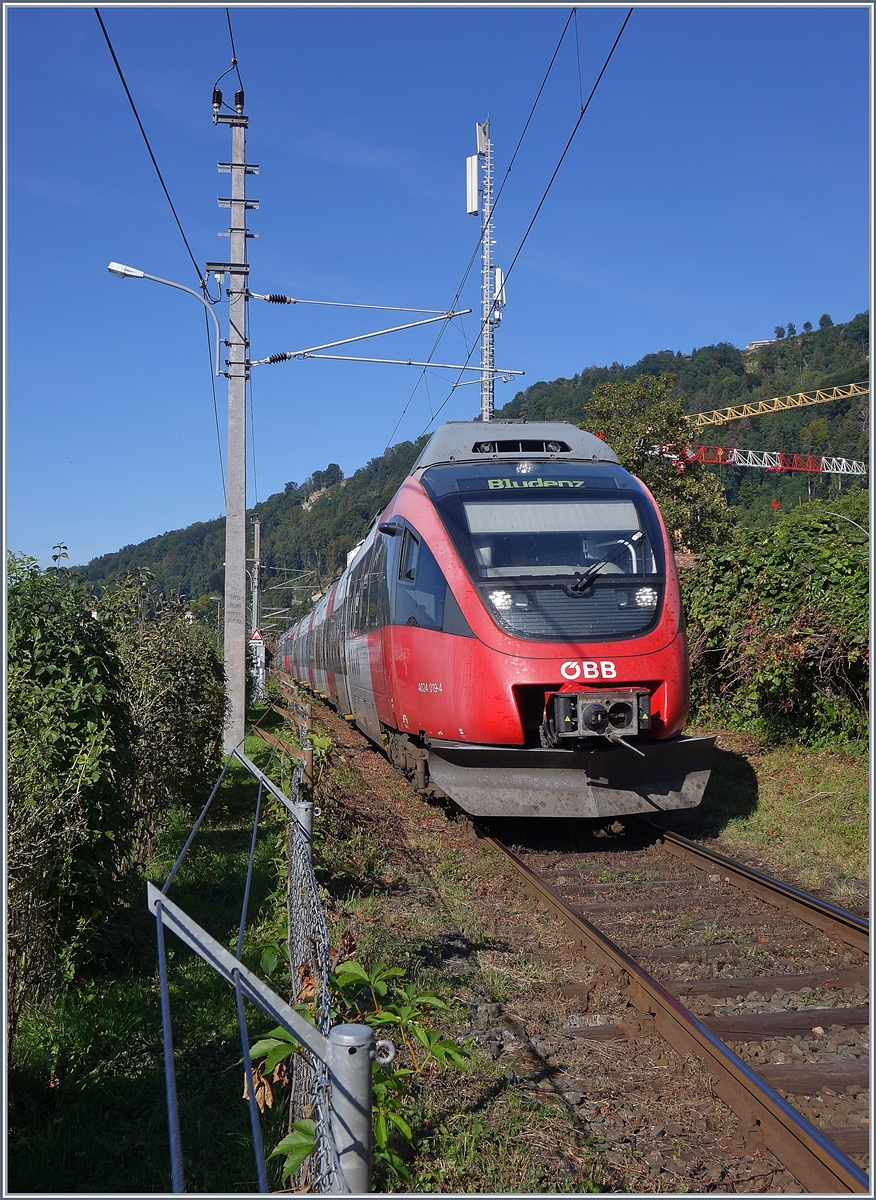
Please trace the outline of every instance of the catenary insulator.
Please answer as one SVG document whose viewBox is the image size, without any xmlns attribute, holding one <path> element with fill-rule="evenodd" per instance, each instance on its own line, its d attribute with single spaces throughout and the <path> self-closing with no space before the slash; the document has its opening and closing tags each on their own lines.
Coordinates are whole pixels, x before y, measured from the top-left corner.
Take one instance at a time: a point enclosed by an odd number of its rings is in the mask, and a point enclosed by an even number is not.
<svg viewBox="0 0 876 1200">
<path fill-rule="evenodd" d="M 291 304 L 293 301 L 291 297 L 279 294 L 271 294 L 267 296 L 268 302 L 279 304 Z"/>
<path fill-rule="evenodd" d="M 244 103 L 244 91 L 242 89 L 235 91 L 235 107 L 238 114 L 242 114 Z"/>
<path fill-rule="evenodd" d="M 218 113 L 222 103 L 222 94 L 221 89 L 215 88 L 213 89 L 212 104 L 214 113 Z"/>
<path fill-rule="evenodd" d="M 268 363 L 274 364 L 286 361 L 292 356 L 286 353 L 280 353 L 269 356 Z"/>
</svg>

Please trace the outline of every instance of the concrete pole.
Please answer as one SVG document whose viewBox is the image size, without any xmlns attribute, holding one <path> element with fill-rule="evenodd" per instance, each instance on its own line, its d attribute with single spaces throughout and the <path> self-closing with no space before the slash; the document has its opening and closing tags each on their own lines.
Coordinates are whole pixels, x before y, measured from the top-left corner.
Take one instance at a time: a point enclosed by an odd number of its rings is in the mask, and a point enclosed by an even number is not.
<svg viewBox="0 0 876 1200">
<path fill-rule="evenodd" d="M 246 177 L 245 136 L 248 120 L 239 112 L 236 116 L 219 116 L 219 122 L 230 124 L 232 133 L 229 278 L 228 385 L 228 420 L 226 498 L 225 617 L 225 669 L 229 708 L 224 737 L 224 748 L 226 753 L 243 744 L 245 736 L 245 704 L 248 638 L 246 624 L 246 393 L 248 346 L 246 338 L 247 273 L 233 269 L 246 265 Z"/>
</svg>

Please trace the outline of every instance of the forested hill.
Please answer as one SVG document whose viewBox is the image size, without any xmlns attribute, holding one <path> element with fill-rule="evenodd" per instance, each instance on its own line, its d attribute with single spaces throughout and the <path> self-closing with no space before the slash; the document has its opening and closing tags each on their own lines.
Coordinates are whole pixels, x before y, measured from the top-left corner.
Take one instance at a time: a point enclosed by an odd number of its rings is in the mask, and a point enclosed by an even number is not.
<svg viewBox="0 0 876 1200">
<path fill-rule="evenodd" d="M 819 329 L 789 337 L 782 329 L 783 337 L 753 351 L 740 350 L 726 342 L 693 350 L 690 354 L 668 350 L 648 354 L 630 367 L 615 362 L 609 367 L 591 366 L 572 378 L 536 383 L 518 394 L 495 414 L 499 418 L 522 418 L 529 421 L 559 419 L 577 423 L 583 420 L 589 398 L 597 384 L 669 372 L 676 376 L 676 392 L 685 398 L 687 412 L 717 409 L 742 401 L 765 398 L 865 380 L 869 374 L 869 312 L 864 312 L 848 322 L 834 325 L 826 313 Z"/>
<path fill-rule="evenodd" d="M 317 471 L 300 486 L 290 482 L 283 493 L 276 493 L 248 512 L 259 515 L 261 526 L 261 559 L 268 567 L 312 570 L 315 591 L 343 567 L 347 552 L 361 539 L 375 513 L 387 504 L 409 471 L 426 440 L 425 436 L 416 443 L 402 442 L 366 464 L 345 481 L 337 464 L 331 464 L 323 471 Z M 165 592 L 178 591 L 196 599 L 224 589 L 225 523 L 224 517 L 161 535 L 95 559 L 78 571 L 97 583 L 105 583 L 123 571 L 144 567 L 154 574 L 156 586 Z"/>
<path fill-rule="evenodd" d="M 689 356 L 668 350 L 650 354 L 631 366 L 589 367 L 571 379 L 535 383 L 497 411 L 496 416 L 530 420 L 556 419 L 581 422 L 594 387 L 601 383 L 669 372 L 676 376 L 676 390 L 689 412 L 723 407 L 732 403 L 861 381 L 868 377 L 869 314 L 865 313 L 836 326 L 825 316 L 817 330 L 779 339 L 755 351 L 741 351 L 727 342 L 694 350 Z M 415 444 L 405 441 L 372 460 L 345 481 L 336 463 L 312 475 L 303 485 L 291 484 L 259 505 L 262 557 L 273 568 L 310 569 L 317 590 L 343 566 L 348 551 L 362 537 L 375 513 L 388 502 L 415 460 L 424 439 Z M 864 460 L 868 450 L 867 397 L 799 409 L 701 431 L 704 443 L 788 452 L 832 454 Z M 165 534 L 95 559 L 78 571 L 100 584 L 129 568 L 148 568 L 163 591 L 182 591 L 194 600 L 223 590 L 224 517 Z M 730 503 L 752 524 L 769 518 L 771 499 L 778 497 L 785 506 L 832 487 L 830 479 L 719 468 Z"/>
</svg>

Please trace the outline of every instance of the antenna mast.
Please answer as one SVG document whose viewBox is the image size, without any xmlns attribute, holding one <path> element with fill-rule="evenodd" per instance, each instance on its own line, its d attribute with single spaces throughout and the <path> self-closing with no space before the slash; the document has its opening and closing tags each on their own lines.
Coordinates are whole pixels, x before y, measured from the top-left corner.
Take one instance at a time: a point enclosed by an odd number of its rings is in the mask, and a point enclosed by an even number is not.
<svg viewBox="0 0 876 1200">
<path fill-rule="evenodd" d="M 492 248 L 495 243 L 492 235 L 493 179 L 492 144 L 490 137 L 490 119 L 483 123 L 476 123 L 477 154 L 467 158 L 467 211 L 473 215 L 480 215 L 482 231 L 482 301 L 481 356 L 481 421 L 491 421 L 494 411 L 494 388 L 495 382 L 494 333 L 501 320 L 501 309 L 505 304 L 503 272 L 492 264 Z M 478 187 L 478 167 L 482 169 L 482 186 Z"/>
</svg>

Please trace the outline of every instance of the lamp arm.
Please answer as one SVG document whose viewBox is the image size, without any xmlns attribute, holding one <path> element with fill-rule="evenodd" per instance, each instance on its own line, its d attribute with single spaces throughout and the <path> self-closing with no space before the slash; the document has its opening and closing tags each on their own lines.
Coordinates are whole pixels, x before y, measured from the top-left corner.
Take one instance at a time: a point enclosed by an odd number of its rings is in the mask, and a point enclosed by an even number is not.
<svg viewBox="0 0 876 1200">
<path fill-rule="evenodd" d="M 218 319 L 211 305 L 195 290 L 180 284 L 144 272 L 143 277 L 183 291 L 193 296 L 204 305 L 206 311 L 210 313 L 216 327 L 217 340 L 216 355 L 216 376 L 221 375 L 219 353 L 219 347 L 222 340 Z"/>
</svg>

